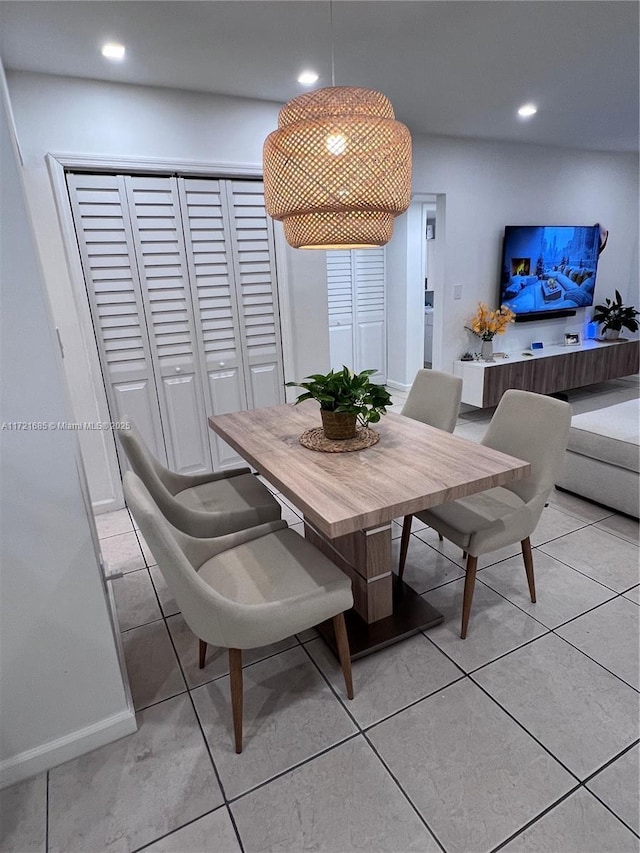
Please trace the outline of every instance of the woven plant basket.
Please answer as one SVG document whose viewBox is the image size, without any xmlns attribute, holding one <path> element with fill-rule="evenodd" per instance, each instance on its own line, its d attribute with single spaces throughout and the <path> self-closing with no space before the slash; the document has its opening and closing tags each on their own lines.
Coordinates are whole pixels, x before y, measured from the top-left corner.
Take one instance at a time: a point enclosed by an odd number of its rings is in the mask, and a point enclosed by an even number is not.
<svg viewBox="0 0 640 853">
<path fill-rule="evenodd" d="M 356 435 L 356 415 L 342 412 L 336 412 L 321 410 L 321 416 L 325 438 L 332 440 L 342 440 L 354 438 Z"/>
</svg>

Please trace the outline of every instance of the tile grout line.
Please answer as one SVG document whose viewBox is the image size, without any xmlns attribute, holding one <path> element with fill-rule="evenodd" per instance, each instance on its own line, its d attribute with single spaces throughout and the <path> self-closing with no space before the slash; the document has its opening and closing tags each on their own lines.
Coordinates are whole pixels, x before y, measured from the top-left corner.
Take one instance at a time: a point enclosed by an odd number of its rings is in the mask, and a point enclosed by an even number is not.
<svg viewBox="0 0 640 853">
<path fill-rule="evenodd" d="M 640 743 L 640 739 L 636 739 L 633 743 L 609 760 L 601 767 L 583 781 L 582 786 L 604 806 L 635 835 L 640 838 L 640 834 L 624 820 L 605 802 L 592 789 L 587 787 L 589 783 L 613 764 L 633 749 Z"/>
<path fill-rule="evenodd" d="M 139 853 L 158 843 L 183 830 L 200 820 L 212 814 L 226 808 L 224 803 L 210 810 L 178 827 L 163 834 L 139 847 L 133 849 L 130 853 Z M 244 848 L 241 846 L 242 853 L 244 853 Z"/>
<path fill-rule="evenodd" d="M 514 652 L 541 639 L 542 637 L 549 636 L 551 631 L 548 632 L 538 637 L 534 638 L 526 643 L 477 668 L 469 673 L 465 673 L 463 677 L 467 678 L 476 686 L 526 733 L 531 738 L 572 776 L 580 783 L 580 779 L 556 756 L 543 744 L 518 720 L 493 696 L 480 684 L 471 675 L 486 667 L 498 660 L 505 657 Z M 430 640 L 447 658 L 457 665 L 455 661 L 445 652 L 437 646 L 433 640 Z M 464 679 L 457 679 L 455 684 Z M 446 689 L 452 685 L 447 685 Z"/>
<path fill-rule="evenodd" d="M 556 808 L 563 802 L 575 793 L 581 789 L 582 785 L 581 783 L 571 789 L 544 809 L 503 841 L 491 850 L 490 853 L 497 853 L 512 841 L 523 833 Z"/>
<path fill-rule="evenodd" d="M 406 705 L 366 726 L 362 730 L 363 734 L 367 734 L 374 728 L 413 708 L 418 705 L 463 680 L 468 675 L 462 672 L 458 677 L 425 695 L 417 699 L 410 702 Z"/>
<path fill-rule="evenodd" d="M 367 735 L 363 731 L 363 737 L 372 751 L 395 784 L 408 803 L 437 844 L 444 853 L 447 853 L 446 849 L 436 834 L 434 830 L 432 830 L 427 821 L 403 787 L 395 775 L 391 770 L 376 748 Z"/>
<path fill-rule="evenodd" d="M 45 798 L 45 853 L 49 853 L 50 845 L 50 794 L 49 790 L 50 780 L 50 772 L 48 769 L 46 773 Z"/>
<path fill-rule="evenodd" d="M 569 568 L 601 586 L 610 591 L 615 595 L 621 594 L 608 585 L 575 567 L 553 555 L 546 552 L 540 546 L 540 551 L 547 556 L 550 557 L 568 568 Z"/>
<path fill-rule="evenodd" d="M 594 663 L 608 673 L 631 689 L 636 693 L 640 693 L 640 690 L 627 682 L 620 676 L 610 670 L 604 665 L 565 638 L 551 630 L 552 635 L 553 634 L 572 648 Z"/>
<path fill-rule="evenodd" d="M 325 674 L 312 656 L 304 643 L 299 643 L 304 651 L 304 652 L 327 685 L 332 693 L 339 703 L 341 707 L 345 710 L 351 720 L 356 727 L 359 733 L 363 733 L 363 729 L 354 715 L 349 709 L 330 680 Z M 322 639 L 320 635 L 315 639 Z M 355 694 L 355 684 L 354 686 L 354 696 Z"/>
<path fill-rule="evenodd" d="M 258 783 L 230 799 L 228 802 L 230 806 L 261 789 L 266 787 L 275 781 L 299 769 L 351 741 L 363 736 L 363 732 L 359 731 L 355 731 L 338 741 L 298 762 L 270 777 Z"/>
<path fill-rule="evenodd" d="M 522 722 L 521 722 L 478 682 L 469 675 L 468 677 L 471 681 L 476 686 L 529 736 L 555 761 L 577 781 L 578 785 L 581 784 L 580 778 L 568 767 L 562 761 L 531 732 L 525 726 Z"/>
<path fill-rule="evenodd" d="M 551 627 L 547 625 L 534 615 L 526 610 L 518 604 L 510 599 L 503 593 L 493 588 L 479 577 L 476 579 L 482 583 L 485 587 L 498 595 L 506 601 L 511 604 L 523 613 L 531 618 L 536 622 L 541 625 L 548 631 L 553 631 L 577 619 L 610 602 L 621 595 L 611 590 L 607 587 L 603 587 L 611 592 L 610 598 L 593 606 L 588 608 L 575 616 L 571 617 L 557 626 Z"/>
</svg>

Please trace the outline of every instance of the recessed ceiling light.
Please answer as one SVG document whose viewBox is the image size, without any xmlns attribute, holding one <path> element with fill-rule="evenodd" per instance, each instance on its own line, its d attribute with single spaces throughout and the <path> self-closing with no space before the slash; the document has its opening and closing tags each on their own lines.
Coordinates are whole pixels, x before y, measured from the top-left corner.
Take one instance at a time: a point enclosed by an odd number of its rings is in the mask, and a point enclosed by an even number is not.
<svg viewBox="0 0 640 853">
<path fill-rule="evenodd" d="M 105 43 L 101 50 L 102 55 L 106 58 L 117 60 L 123 60 L 125 53 L 125 49 L 124 45 L 113 43 Z"/>
<path fill-rule="evenodd" d="M 303 85 L 313 85 L 319 79 L 319 75 L 312 71 L 308 70 L 301 73 L 298 78 L 298 82 Z"/>
<path fill-rule="evenodd" d="M 532 116 L 537 113 L 537 107 L 530 103 L 525 104 L 518 109 L 518 115 L 523 118 L 527 118 Z"/>
</svg>

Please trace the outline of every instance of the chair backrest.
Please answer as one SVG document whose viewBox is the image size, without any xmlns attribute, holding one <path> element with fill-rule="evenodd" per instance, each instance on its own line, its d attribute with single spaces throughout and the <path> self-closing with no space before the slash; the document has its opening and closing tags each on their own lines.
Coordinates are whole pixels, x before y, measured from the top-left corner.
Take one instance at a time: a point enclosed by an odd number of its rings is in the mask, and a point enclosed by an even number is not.
<svg viewBox="0 0 640 853">
<path fill-rule="evenodd" d="M 121 445 L 133 470 L 143 482 L 156 502 L 161 504 L 169 497 L 173 496 L 178 489 L 173 473 L 166 468 L 152 455 L 134 423 L 125 416 L 124 421 L 129 427 L 115 427 Z"/>
<path fill-rule="evenodd" d="M 506 487 L 517 494 L 530 505 L 532 512 L 540 513 L 562 466 L 571 424 L 571 409 L 568 403 L 547 396 L 525 391 L 511 389 L 506 391 L 494 413 L 487 432 L 481 443 L 492 448 L 529 462 L 531 466 L 531 475 L 527 479 L 512 482 Z"/>
<path fill-rule="evenodd" d="M 461 378 L 445 373 L 429 369 L 420 369 L 416 375 L 401 414 L 450 433 L 454 430 L 460 405 L 463 383 Z"/>
<path fill-rule="evenodd" d="M 174 527 L 163 515 L 140 478 L 130 470 L 123 477 L 123 487 L 126 500 L 169 588 L 176 600 L 186 622 L 197 636 L 219 646 L 226 646 L 228 637 L 229 603 L 198 576 L 196 569 L 185 553 L 185 544 L 191 538 Z"/>
</svg>

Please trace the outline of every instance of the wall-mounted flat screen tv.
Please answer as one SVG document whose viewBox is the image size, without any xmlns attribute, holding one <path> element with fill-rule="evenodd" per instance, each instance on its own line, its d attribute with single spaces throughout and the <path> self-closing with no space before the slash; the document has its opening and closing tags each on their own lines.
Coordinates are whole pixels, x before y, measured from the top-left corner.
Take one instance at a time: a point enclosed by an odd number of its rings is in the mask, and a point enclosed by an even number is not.
<svg viewBox="0 0 640 853">
<path fill-rule="evenodd" d="M 500 303 L 508 306 L 515 314 L 516 321 L 533 320 L 556 316 L 569 316 L 576 313 L 576 309 L 592 305 L 596 276 L 600 228 L 596 226 L 506 226 L 504 236 L 500 288 Z"/>
</svg>

